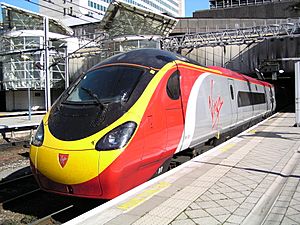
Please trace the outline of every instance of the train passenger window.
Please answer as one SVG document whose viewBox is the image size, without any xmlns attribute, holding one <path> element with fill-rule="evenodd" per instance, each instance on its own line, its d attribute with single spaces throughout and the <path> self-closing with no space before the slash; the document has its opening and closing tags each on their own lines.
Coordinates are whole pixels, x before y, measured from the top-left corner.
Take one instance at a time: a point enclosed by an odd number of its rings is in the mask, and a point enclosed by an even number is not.
<svg viewBox="0 0 300 225">
<path fill-rule="evenodd" d="M 238 92 L 238 107 L 248 106 L 251 105 L 251 99 L 250 92 L 240 92 L 242 91 Z"/>
<path fill-rule="evenodd" d="M 232 85 L 230 85 L 230 89 L 231 95 L 232 100 L 234 100 L 234 94 Z"/>
<path fill-rule="evenodd" d="M 241 107 L 253 105 L 262 104 L 266 102 L 265 98 L 265 94 L 263 93 L 244 92 L 241 91 L 239 92 L 238 93 L 238 107 Z"/>
<path fill-rule="evenodd" d="M 258 104 L 262 104 L 266 102 L 265 95 L 265 93 L 252 93 L 253 97 L 253 103 L 254 105 Z"/>
<path fill-rule="evenodd" d="M 180 95 L 180 76 L 179 71 L 175 71 L 170 77 L 167 83 L 166 90 L 169 97 L 173 100 L 175 100 L 179 99 Z"/>
</svg>

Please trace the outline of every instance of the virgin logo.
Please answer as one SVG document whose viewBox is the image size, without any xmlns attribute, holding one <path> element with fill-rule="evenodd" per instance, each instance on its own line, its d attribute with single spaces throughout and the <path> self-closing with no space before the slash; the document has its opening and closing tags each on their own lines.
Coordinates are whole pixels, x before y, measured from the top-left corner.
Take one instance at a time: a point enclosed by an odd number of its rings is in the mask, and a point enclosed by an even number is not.
<svg viewBox="0 0 300 225">
<path fill-rule="evenodd" d="M 210 96 L 208 96 L 208 99 L 209 107 L 211 115 L 212 123 L 212 128 L 217 130 L 220 118 L 220 112 L 223 105 L 224 101 L 221 97 L 222 96 L 219 96 L 216 98 L 213 97 L 214 82 L 215 81 L 211 80 L 210 85 Z"/>
<path fill-rule="evenodd" d="M 59 152 L 59 162 L 62 168 L 65 166 L 68 160 L 69 156 L 69 154 L 60 154 Z"/>
</svg>

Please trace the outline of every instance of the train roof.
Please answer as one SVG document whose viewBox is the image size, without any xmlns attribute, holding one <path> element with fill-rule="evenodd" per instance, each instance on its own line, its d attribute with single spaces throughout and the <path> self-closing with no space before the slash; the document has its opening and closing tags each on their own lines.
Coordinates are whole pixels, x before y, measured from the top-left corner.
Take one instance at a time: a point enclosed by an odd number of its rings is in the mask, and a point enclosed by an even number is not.
<svg viewBox="0 0 300 225">
<path fill-rule="evenodd" d="M 264 81 L 258 80 L 254 78 L 247 76 L 243 74 L 238 73 L 228 69 L 216 66 L 209 66 L 209 68 L 220 71 L 223 74 L 221 75 L 225 75 L 234 79 L 244 80 L 245 81 L 270 87 L 273 86 L 269 83 Z"/>
<path fill-rule="evenodd" d="M 163 50 L 152 48 L 144 48 L 142 49 L 138 49 L 118 54 L 111 57 L 101 62 L 90 69 L 91 70 L 107 65 L 114 64 L 133 64 L 151 68 L 154 69 L 160 69 L 168 63 L 173 61 L 178 60 L 199 66 L 205 67 L 197 62 L 184 56 L 171 52 Z M 257 84 L 271 87 L 272 85 L 266 82 L 258 80 L 254 78 L 241 74 L 225 68 L 214 66 L 209 66 L 208 68 L 216 70 L 220 72 L 221 74 L 234 79 L 238 79 Z"/>
<path fill-rule="evenodd" d="M 179 60 L 200 66 L 202 66 L 197 62 L 193 60 L 183 56 L 168 51 L 157 49 L 148 49 L 144 48 L 146 49 L 140 49 L 134 50 L 127 52 L 118 54 L 107 59 L 94 66 L 91 70 L 95 69 L 95 68 L 109 64 L 122 63 L 135 64 L 145 66 L 151 68 L 160 69 L 165 65 L 170 62 L 177 60 Z"/>
</svg>

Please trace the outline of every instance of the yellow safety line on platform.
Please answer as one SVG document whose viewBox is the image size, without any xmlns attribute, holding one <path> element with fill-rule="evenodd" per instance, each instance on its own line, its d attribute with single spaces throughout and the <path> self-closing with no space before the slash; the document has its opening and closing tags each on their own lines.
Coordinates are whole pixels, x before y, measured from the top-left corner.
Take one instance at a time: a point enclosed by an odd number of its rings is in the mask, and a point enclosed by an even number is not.
<svg viewBox="0 0 300 225">
<path fill-rule="evenodd" d="M 247 133 L 254 134 L 258 131 L 254 130 L 250 130 L 251 131 L 247 131 L 249 132 Z"/>
<path fill-rule="evenodd" d="M 230 149 L 236 145 L 234 143 L 230 143 L 226 145 L 219 149 L 221 152 L 225 152 L 229 150 Z"/>
<path fill-rule="evenodd" d="M 126 202 L 122 204 L 117 206 L 117 208 L 128 211 L 129 210 L 134 208 L 144 202 L 155 194 L 165 189 L 171 185 L 170 183 L 166 182 L 159 182 L 159 183 L 145 190 L 139 194 L 132 198 Z"/>
</svg>

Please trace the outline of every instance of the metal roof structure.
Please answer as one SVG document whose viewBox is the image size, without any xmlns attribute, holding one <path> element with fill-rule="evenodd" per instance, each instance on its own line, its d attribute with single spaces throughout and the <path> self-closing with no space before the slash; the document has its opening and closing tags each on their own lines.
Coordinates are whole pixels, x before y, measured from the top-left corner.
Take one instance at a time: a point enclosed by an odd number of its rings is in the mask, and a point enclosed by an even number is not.
<svg viewBox="0 0 300 225">
<path fill-rule="evenodd" d="M 247 28 L 240 28 L 224 30 L 220 31 L 186 34 L 168 37 L 162 39 L 162 48 L 168 50 L 173 51 L 177 51 L 181 49 L 190 49 L 204 47 L 209 47 L 229 45 L 237 45 L 248 44 L 262 41 L 269 38 L 279 38 L 287 36 L 300 36 L 300 18 L 295 20 L 288 19 L 286 23 L 276 24 L 272 24 L 260 26 L 256 26 Z"/>
<path fill-rule="evenodd" d="M 0 81 L 4 90 L 19 90 L 27 88 L 40 89 L 44 88 L 45 83 L 44 66 L 45 61 L 44 56 L 45 46 L 44 42 L 45 30 L 45 18 L 48 18 L 49 24 L 49 44 L 51 45 L 51 49 L 49 53 L 49 58 L 51 62 L 55 62 L 56 58 L 64 56 L 64 49 L 60 49 L 59 46 L 65 46 L 67 42 L 66 38 L 73 34 L 73 30 L 66 26 L 56 19 L 47 17 L 38 13 L 32 12 L 4 3 L 0 3 L 0 8 L 2 11 L 2 22 L 0 30 L 0 57 L 1 69 L 0 73 L 2 77 Z M 51 86 L 61 86 L 65 73 L 65 63 L 55 63 L 54 66 L 50 68 L 51 74 Z"/>
<path fill-rule="evenodd" d="M 0 6 L 2 10 L 2 26 L 0 29 L 0 33 L 12 30 L 43 30 L 43 19 L 45 16 L 40 14 L 23 9 L 10 5 L 6 3 L 0 2 Z M 73 35 L 73 30 L 66 26 L 58 20 L 49 17 L 49 31 L 51 32 L 58 33 L 64 35 Z"/>
<path fill-rule="evenodd" d="M 100 28 L 104 30 L 109 34 L 110 38 L 131 35 L 139 36 L 140 35 L 153 35 L 168 36 L 171 31 L 173 30 L 176 25 L 178 20 L 169 16 L 161 14 L 154 13 L 145 9 L 122 2 L 114 1 L 109 6 L 100 24 Z"/>
</svg>

